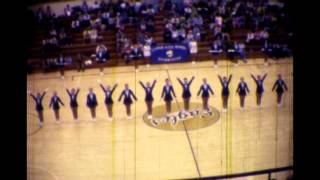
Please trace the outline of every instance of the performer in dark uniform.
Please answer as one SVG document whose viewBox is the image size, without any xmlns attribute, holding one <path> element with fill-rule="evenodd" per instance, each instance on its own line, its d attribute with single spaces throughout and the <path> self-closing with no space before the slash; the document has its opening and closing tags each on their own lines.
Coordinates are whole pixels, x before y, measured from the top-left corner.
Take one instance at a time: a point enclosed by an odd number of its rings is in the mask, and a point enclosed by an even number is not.
<svg viewBox="0 0 320 180">
<path fill-rule="evenodd" d="M 48 89 L 46 89 L 41 95 L 39 92 L 35 95 L 37 96 L 33 95 L 30 91 L 26 92 L 32 97 L 36 104 L 36 107 L 35 107 L 38 114 L 39 122 L 39 126 L 42 127 L 43 125 L 44 120 L 43 115 L 43 110 L 42 101 L 46 93 L 47 91 L 48 93 Z"/>
<path fill-rule="evenodd" d="M 282 78 L 281 74 L 278 75 L 278 79 L 275 83 L 272 89 L 273 92 L 275 88 L 276 89 L 277 95 L 277 101 L 278 107 L 280 107 L 282 103 L 282 96 L 285 90 L 287 91 L 288 89 L 286 84 Z"/>
<path fill-rule="evenodd" d="M 203 84 L 201 85 L 199 90 L 197 94 L 198 97 L 202 91 L 202 95 L 201 95 L 203 103 L 203 109 L 209 111 L 209 107 L 208 102 L 210 96 L 209 93 L 210 91 L 211 95 L 214 95 L 214 93 L 212 89 L 208 83 L 207 85 L 207 80 L 205 77 L 203 80 Z"/>
<path fill-rule="evenodd" d="M 170 85 L 170 80 L 168 79 L 165 80 L 166 83 L 163 87 L 161 98 L 164 98 L 164 100 L 166 104 L 166 112 L 169 113 L 171 112 L 171 101 L 173 100 L 172 95 L 175 97 L 176 97 L 174 90 L 171 84 Z"/>
<path fill-rule="evenodd" d="M 185 79 L 184 77 L 184 82 L 182 82 L 178 77 L 177 79 L 181 85 L 183 89 L 182 97 L 184 101 L 184 110 L 187 111 L 189 110 L 190 99 L 191 97 L 190 86 L 193 81 L 195 77 L 193 76 L 191 80 L 189 82 L 186 77 Z"/>
<path fill-rule="evenodd" d="M 53 110 L 55 115 L 56 123 L 60 124 L 60 113 L 59 115 L 60 104 L 64 106 L 64 104 L 58 96 L 56 91 L 53 92 L 53 97 L 52 95 L 49 107 L 50 108 L 52 107 Z"/>
<path fill-rule="evenodd" d="M 154 98 L 153 97 L 152 92 L 154 87 L 156 83 L 156 81 L 155 79 L 150 87 L 150 82 L 148 82 L 147 81 L 146 86 L 140 81 L 139 82 L 144 90 L 145 90 L 146 96 L 145 95 L 145 100 L 147 107 L 148 119 L 152 119 L 152 106 Z"/>
<path fill-rule="evenodd" d="M 105 103 L 108 113 L 108 120 L 111 121 L 112 121 L 113 112 L 112 108 L 113 106 L 113 102 L 112 95 L 114 91 L 118 85 L 119 84 L 115 84 L 111 90 L 111 87 L 109 85 L 105 88 L 100 82 L 100 87 L 101 87 L 105 94 Z"/>
<path fill-rule="evenodd" d="M 222 91 L 223 107 L 223 112 L 226 112 L 227 111 L 228 101 L 229 96 L 230 92 L 229 91 L 229 85 L 231 81 L 232 75 L 229 76 L 229 79 L 226 79 L 228 78 L 224 76 L 222 79 L 220 75 L 218 75 L 220 82 L 222 86 Z"/>
<path fill-rule="evenodd" d="M 66 88 L 65 88 L 69 96 L 70 100 L 70 107 L 72 111 L 73 117 L 76 122 L 80 122 L 78 120 L 78 108 L 77 97 L 80 90 L 80 88 L 77 88 L 77 90 L 73 88 L 72 87 L 71 92 Z"/>
<path fill-rule="evenodd" d="M 89 92 L 87 96 L 87 103 L 86 103 L 88 108 L 89 108 L 91 113 L 92 121 L 96 121 L 96 107 L 98 104 L 95 93 L 93 93 L 93 89 L 91 88 L 89 88 Z"/>
<path fill-rule="evenodd" d="M 267 73 L 261 78 L 260 74 L 259 76 L 258 74 L 256 79 L 255 76 L 251 74 L 251 76 L 254 80 L 257 86 L 256 93 L 256 98 L 257 104 L 260 109 L 261 105 L 261 101 L 264 90 L 263 85 L 263 83 L 267 75 Z"/>
<path fill-rule="evenodd" d="M 243 77 L 240 78 L 241 82 L 238 85 L 238 87 L 236 91 L 239 95 L 240 99 L 240 102 L 241 110 L 245 109 L 244 108 L 245 100 L 245 96 L 250 92 L 248 88 L 247 83 L 245 82 Z"/>
<path fill-rule="evenodd" d="M 132 101 L 131 97 L 133 97 L 137 102 L 137 99 L 132 90 L 130 90 L 128 84 L 125 84 L 125 88 L 122 92 L 118 100 L 119 101 L 121 101 L 122 97 L 123 96 L 124 96 L 124 100 L 123 102 L 126 107 L 126 111 L 127 117 L 128 119 L 132 119 L 131 114 L 131 105 L 133 101 Z"/>
</svg>

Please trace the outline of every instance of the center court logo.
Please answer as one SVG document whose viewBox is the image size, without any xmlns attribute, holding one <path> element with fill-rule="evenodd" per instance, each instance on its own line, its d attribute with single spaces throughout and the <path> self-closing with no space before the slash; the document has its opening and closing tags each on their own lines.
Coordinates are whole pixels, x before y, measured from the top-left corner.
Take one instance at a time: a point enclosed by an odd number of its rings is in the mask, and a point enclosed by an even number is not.
<svg viewBox="0 0 320 180">
<path fill-rule="evenodd" d="M 158 129 L 175 131 L 180 130 L 184 130 L 185 127 L 189 130 L 193 130 L 207 127 L 213 124 L 218 121 L 220 117 L 220 113 L 216 108 L 212 107 L 207 111 L 202 110 L 202 103 L 190 103 L 190 108 L 188 112 L 184 112 L 179 110 L 177 104 L 172 104 L 172 113 L 166 115 L 165 109 L 165 105 L 157 106 L 153 108 L 153 118 L 148 120 L 146 112 L 143 116 L 143 121 L 149 126 Z M 183 107 L 183 104 L 178 103 L 180 107 Z"/>
</svg>

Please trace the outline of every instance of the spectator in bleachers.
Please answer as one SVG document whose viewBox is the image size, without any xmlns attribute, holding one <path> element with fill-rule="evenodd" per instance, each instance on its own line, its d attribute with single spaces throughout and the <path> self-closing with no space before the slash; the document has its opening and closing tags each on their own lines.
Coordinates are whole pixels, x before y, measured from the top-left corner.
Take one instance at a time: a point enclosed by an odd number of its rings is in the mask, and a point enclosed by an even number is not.
<svg viewBox="0 0 320 180">
<path fill-rule="evenodd" d="M 177 37 L 179 43 L 180 43 L 185 40 L 186 36 L 186 34 L 185 29 L 180 26 L 181 27 L 177 27 L 179 28 L 177 31 L 178 35 L 178 39 Z"/>
<path fill-rule="evenodd" d="M 90 30 L 89 29 L 89 33 L 91 42 L 96 43 L 96 42 L 98 38 L 98 33 L 97 29 L 93 28 Z"/>
<path fill-rule="evenodd" d="M 168 11 L 172 10 L 173 4 L 171 1 L 172 0 L 165 0 L 164 5 L 164 11 Z"/>
<path fill-rule="evenodd" d="M 197 10 L 197 12 L 202 16 L 206 16 L 208 12 L 208 8 L 209 8 L 207 1 L 201 0 L 196 4 Z"/>
<path fill-rule="evenodd" d="M 64 30 L 65 29 L 62 29 L 59 34 L 59 44 L 62 46 L 66 45 L 70 46 L 71 44 L 71 38 L 72 37 L 68 36 L 67 35 Z"/>
<path fill-rule="evenodd" d="M 110 55 L 107 49 L 104 45 L 98 45 L 96 49 L 96 61 L 99 63 L 103 63 L 110 58 Z"/>
<path fill-rule="evenodd" d="M 46 17 L 50 19 L 51 18 L 55 15 L 53 14 L 50 6 L 48 5 L 46 8 L 46 12 L 45 13 Z"/>
<path fill-rule="evenodd" d="M 100 30 L 102 29 L 102 26 L 101 21 L 99 17 L 97 17 L 97 18 L 91 21 L 91 25 L 92 23 L 91 27 L 95 29 Z"/>
<path fill-rule="evenodd" d="M 120 30 L 118 32 L 117 30 L 116 37 L 116 50 L 119 54 L 121 52 L 122 44 L 124 40 L 125 36 L 123 32 Z"/>
<path fill-rule="evenodd" d="M 245 44 L 243 43 L 239 43 L 235 42 L 235 50 L 237 55 L 239 55 L 239 58 L 245 62 L 247 62 L 245 48 Z"/>
<path fill-rule="evenodd" d="M 178 30 L 175 28 L 174 27 L 171 31 L 171 43 L 178 43 Z"/>
<path fill-rule="evenodd" d="M 192 9 L 191 5 L 186 5 L 184 8 L 184 16 L 188 19 L 192 14 Z"/>
<path fill-rule="evenodd" d="M 189 30 L 187 34 L 186 38 L 188 41 L 192 41 L 195 40 L 194 34 L 193 34 L 192 30 Z"/>
<path fill-rule="evenodd" d="M 51 29 L 49 33 L 51 35 L 49 36 L 56 37 L 57 37 L 57 32 L 54 28 L 52 29 Z"/>
<path fill-rule="evenodd" d="M 255 36 L 253 32 L 251 32 L 247 33 L 247 35 L 246 42 L 249 43 L 250 43 L 251 40 L 255 39 Z"/>
<path fill-rule="evenodd" d="M 87 0 L 84 0 L 82 4 L 81 9 L 83 13 L 88 13 L 89 9 L 88 5 L 86 1 Z"/>
<path fill-rule="evenodd" d="M 101 0 L 99 4 L 99 8 L 103 11 L 105 11 L 107 7 L 107 5 L 105 1 L 106 0 Z"/>
<path fill-rule="evenodd" d="M 196 41 L 200 41 L 201 39 L 201 31 L 199 27 L 194 27 L 193 30 L 193 35 Z"/>
<path fill-rule="evenodd" d="M 124 46 L 123 50 L 121 51 L 123 51 L 122 56 L 124 59 L 126 63 L 126 64 L 130 64 L 129 63 L 131 59 L 131 50 L 130 46 Z"/>
<path fill-rule="evenodd" d="M 117 29 L 124 30 L 125 26 L 125 22 L 123 18 L 122 18 L 120 13 L 119 12 L 115 18 L 115 28 Z"/>
<path fill-rule="evenodd" d="M 39 7 L 36 13 L 36 15 L 38 22 L 40 22 L 45 18 L 45 14 L 44 10 L 40 7 Z"/>
<path fill-rule="evenodd" d="M 262 40 L 263 42 L 269 38 L 269 33 L 265 30 L 261 30 L 263 31 L 258 32 L 256 39 L 258 40 Z"/>
<path fill-rule="evenodd" d="M 72 14 L 72 9 L 71 9 L 69 4 L 68 3 L 64 9 L 64 13 L 66 14 L 63 14 L 67 17 L 70 17 Z"/>
<path fill-rule="evenodd" d="M 101 23 L 105 25 L 108 25 L 108 22 L 111 15 L 110 12 L 105 11 L 105 13 L 104 11 L 101 15 Z"/>
<path fill-rule="evenodd" d="M 131 48 L 131 52 L 130 56 L 132 60 L 137 60 L 143 57 L 143 52 L 141 47 L 137 44 L 135 46 L 134 44 Z"/>
<path fill-rule="evenodd" d="M 199 15 L 195 15 L 192 19 L 192 26 L 202 26 L 203 24 L 203 18 Z"/>
<path fill-rule="evenodd" d="M 52 38 L 45 39 L 42 41 L 43 47 L 45 53 L 47 52 L 51 52 L 59 50 L 60 48 L 56 37 L 50 37 Z"/>
<path fill-rule="evenodd" d="M 85 30 L 84 29 L 83 34 L 84 43 L 90 43 L 91 37 L 90 38 L 90 33 L 89 32 L 91 31 L 87 30 Z"/>
<path fill-rule="evenodd" d="M 86 27 L 84 28 L 91 26 L 91 16 L 88 14 L 82 14 L 84 15 L 80 15 L 79 20 L 80 22 L 80 26 L 82 27 Z"/>
<path fill-rule="evenodd" d="M 137 43 L 140 45 L 144 45 L 145 44 L 145 40 L 146 36 L 145 34 L 139 33 L 137 36 Z"/>
<path fill-rule="evenodd" d="M 156 43 L 154 39 L 152 39 L 154 38 L 148 35 L 145 36 L 145 41 L 144 45 L 153 46 L 155 46 Z"/>
<path fill-rule="evenodd" d="M 92 6 L 93 12 L 94 13 L 98 13 L 99 9 L 100 9 L 100 5 L 99 5 L 98 1 L 95 0 Z"/>
<path fill-rule="evenodd" d="M 218 15 L 215 17 L 215 26 L 222 27 L 223 20 L 222 16 Z"/>
<path fill-rule="evenodd" d="M 71 28 L 72 32 L 80 32 L 80 22 L 77 20 L 73 20 L 71 23 Z"/>
<path fill-rule="evenodd" d="M 142 4 L 140 1 L 136 1 L 135 3 L 134 1 L 133 7 L 134 9 L 134 13 L 137 14 L 140 12 Z"/>
<path fill-rule="evenodd" d="M 147 25 L 145 21 L 143 19 L 140 23 L 140 25 L 139 30 L 143 33 L 146 31 L 147 27 Z"/>
</svg>

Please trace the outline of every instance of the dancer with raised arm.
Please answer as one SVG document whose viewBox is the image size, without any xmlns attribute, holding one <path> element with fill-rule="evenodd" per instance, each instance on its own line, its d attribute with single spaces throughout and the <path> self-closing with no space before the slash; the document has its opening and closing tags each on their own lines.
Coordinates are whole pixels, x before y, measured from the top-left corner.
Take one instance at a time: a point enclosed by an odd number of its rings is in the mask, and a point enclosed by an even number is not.
<svg viewBox="0 0 320 180">
<path fill-rule="evenodd" d="M 173 87 L 170 83 L 170 80 L 167 78 L 165 81 L 166 84 L 163 87 L 161 98 L 164 98 L 164 100 L 166 104 L 166 114 L 171 113 L 171 102 L 173 99 L 172 94 L 175 98 L 176 97 Z"/>
<path fill-rule="evenodd" d="M 29 96 L 30 95 L 32 97 L 36 104 L 35 108 L 37 112 L 39 120 L 39 127 L 42 127 L 43 125 L 44 120 L 43 115 L 43 108 L 42 101 L 45 95 L 48 91 L 48 87 L 41 95 L 39 92 L 36 94 L 36 96 L 31 93 L 33 92 L 29 91 L 27 92 Z"/>
<path fill-rule="evenodd" d="M 259 108 L 261 107 L 261 103 L 263 92 L 264 92 L 263 83 L 267 75 L 267 73 L 261 78 L 260 74 L 259 76 L 258 74 L 256 79 L 255 77 L 252 73 L 251 76 L 254 80 L 257 86 L 256 93 L 256 101 Z"/>
<path fill-rule="evenodd" d="M 190 98 L 191 98 L 190 86 L 194 79 L 195 79 L 194 75 L 190 81 L 187 80 L 187 78 L 184 78 L 184 82 L 182 82 L 178 77 L 177 79 L 178 81 L 181 85 L 183 89 L 182 97 L 184 102 L 184 111 L 189 111 Z"/>
<path fill-rule="evenodd" d="M 90 86 L 89 91 L 89 92 L 87 96 L 87 100 L 86 104 L 89 109 L 90 109 L 91 117 L 92 122 L 95 122 L 96 120 L 96 108 L 98 104 L 97 100 L 96 95 L 93 91 L 93 90 Z"/>
<path fill-rule="evenodd" d="M 118 85 L 117 83 L 114 85 L 112 89 L 111 88 L 109 84 L 106 88 L 103 86 L 104 85 L 100 83 L 100 86 L 105 94 L 105 102 L 104 100 L 107 110 L 108 114 L 108 118 L 106 118 L 110 121 L 112 121 L 113 113 L 113 108 L 112 110 L 113 104 L 113 102 L 112 95 L 114 91 Z"/>
<path fill-rule="evenodd" d="M 132 90 L 130 89 L 129 88 L 128 84 L 125 84 L 125 88 L 122 92 L 118 100 L 120 102 L 123 96 L 124 96 L 124 100 L 123 102 L 126 108 L 127 119 L 132 119 L 131 112 L 131 105 L 133 102 L 131 97 L 133 97 L 136 102 L 137 100 L 137 99 Z"/>
<path fill-rule="evenodd" d="M 75 121 L 76 122 L 78 123 L 79 122 L 78 117 L 78 106 L 77 97 L 80 90 L 80 88 L 74 89 L 76 88 L 72 88 L 71 91 L 71 92 L 65 87 L 67 93 L 68 93 L 70 100 L 70 107 L 72 111 L 73 117 Z"/>
<path fill-rule="evenodd" d="M 151 86 L 149 81 L 148 83 L 147 81 L 146 86 L 140 81 L 139 82 L 142 87 L 145 91 L 145 100 L 147 108 L 148 118 L 148 119 L 152 119 L 152 106 L 154 98 L 153 97 L 152 92 L 156 83 L 156 80 L 154 80 Z"/>
<path fill-rule="evenodd" d="M 230 95 L 229 89 L 229 85 L 231 81 L 232 75 L 229 76 L 229 78 L 228 80 L 226 76 L 225 75 L 222 79 L 220 75 L 218 75 L 220 82 L 222 86 L 222 91 L 223 107 L 223 112 L 226 112 L 227 110 L 228 103 L 229 93 Z"/>
<path fill-rule="evenodd" d="M 287 85 L 286 84 L 282 78 L 281 74 L 278 74 L 278 79 L 275 83 L 272 89 L 273 92 L 275 88 L 276 89 L 277 95 L 277 103 L 278 107 L 281 107 L 282 103 L 282 96 L 284 92 L 284 91 L 288 91 Z"/>
<path fill-rule="evenodd" d="M 59 115 L 60 104 L 64 106 L 64 104 L 61 100 L 59 96 L 58 96 L 56 91 L 53 92 L 53 97 L 52 95 L 50 103 L 49 108 L 52 108 L 54 112 L 55 118 L 57 124 L 60 124 L 60 113 Z"/>
<path fill-rule="evenodd" d="M 197 94 L 197 96 L 199 96 L 201 92 L 203 94 L 201 94 L 203 105 L 203 110 L 208 111 L 209 111 L 209 106 L 208 101 L 210 96 L 209 92 L 212 94 L 210 95 L 214 95 L 214 93 L 212 89 L 208 83 L 207 84 L 207 80 L 205 77 L 203 80 L 203 84 L 201 85 L 199 90 Z"/>
<path fill-rule="evenodd" d="M 246 94 L 250 92 L 246 82 L 245 83 L 243 76 L 242 78 L 241 76 L 240 81 L 238 85 L 238 87 L 236 91 L 239 95 L 240 99 L 240 106 L 241 108 L 239 109 L 244 110 L 245 101 L 245 97 L 248 95 Z"/>
</svg>

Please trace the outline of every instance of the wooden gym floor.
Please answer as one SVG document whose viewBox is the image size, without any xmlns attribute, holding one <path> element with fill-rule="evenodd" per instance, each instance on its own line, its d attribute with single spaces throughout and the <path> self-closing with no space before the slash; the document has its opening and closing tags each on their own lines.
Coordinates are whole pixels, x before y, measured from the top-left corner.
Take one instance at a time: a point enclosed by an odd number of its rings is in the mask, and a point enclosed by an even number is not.
<svg viewBox="0 0 320 180">
<path fill-rule="evenodd" d="M 272 61 L 268 66 L 263 65 L 263 59 L 254 59 L 243 65 L 242 61 L 238 67 L 234 67 L 230 61 L 219 61 L 219 68 L 214 68 L 212 62 L 158 65 L 140 66 L 137 73 L 133 67 L 104 68 L 104 75 L 100 76 L 98 69 L 87 70 L 83 73 L 74 71 L 66 71 L 64 80 L 60 79 L 59 73 L 35 74 L 27 76 L 27 86 L 32 92 L 43 91 L 46 87 L 50 89 L 43 101 L 45 122 L 44 127 L 39 130 L 33 99 L 27 96 L 27 154 L 28 180 L 78 180 L 135 179 L 174 179 L 202 177 L 238 173 L 293 165 L 293 64 L 292 59 L 286 59 L 276 62 Z M 181 85 L 176 81 L 177 77 L 190 79 L 194 74 L 196 78 L 191 87 L 192 93 L 191 103 L 201 103 L 201 98 L 197 98 L 196 94 L 203 78 L 207 78 L 217 96 L 210 98 L 209 104 L 220 111 L 220 118 L 210 126 L 196 130 L 176 131 L 160 130 L 149 126 L 141 119 L 146 110 L 144 100 L 144 92 L 137 81 L 152 81 L 155 77 L 158 81 L 154 90 L 154 107 L 165 104 L 160 98 L 164 79 L 170 77 L 180 103 L 181 101 Z M 139 99 L 132 107 L 134 119 L 129 121 L 125 117 L 125 106 L 118 101 L 114 105 L 114 114 L 115 118 L 113 122 L 106 120 L 106 109 L 104 105 L 104 95 L 97 82 L 100 78 L 105 85 L 120 82 L 113 96 L 115 102 L 124 87 L 124 83 L 128 83 Z M 79 86 L 81 89 L 78 97 L 80 124 L 74 124 L 69 106 L 69 98 L 64 89 L 64 84 L 69 88 Z M 217 74 L 223 75 L 234 74 L 230 86 L 231 94 L 227 113 L 222 113 L 221 87 Z M 265 92 L 262 102 L 262 109 L 257 109 L 255 101 L 255 92 L 256 86 L 249 73 L 258 74 L 268 73 L 265 83 Z M 288 86 L 289 90 L 283 97 L 283 107 L 277 109 L 276 102 L 276 94 L 270 90 L 280 72 Z M 48 108 L 53 89 L 57 91 L 62 100 L 67 105 L 60 111 L 62 123 L 58 125 L 54 123 L 54 113 Z M 244 77 L 252 93 L 246 98 L 246 111 L 240 111 L 239 104 L 239 99 L 235 92 L 240 76 Z M 89 86 L 93 88 L 98 97 L 97 119 L 96 123 L 89 121 L 91 115 L 85 104 Z M 278 180 L 285 179 L 290 172 L 272 174 Z M 267 179 L 267 175 L 260 175 L 249 179 Z"/>
</svg>

